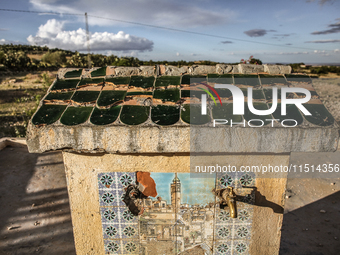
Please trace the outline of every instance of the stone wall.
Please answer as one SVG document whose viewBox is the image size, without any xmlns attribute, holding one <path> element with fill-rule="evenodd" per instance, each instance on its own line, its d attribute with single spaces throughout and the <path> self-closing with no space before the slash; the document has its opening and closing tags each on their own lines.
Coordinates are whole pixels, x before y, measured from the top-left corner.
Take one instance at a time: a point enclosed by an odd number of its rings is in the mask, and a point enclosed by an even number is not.
<svg viewBox="0 0 340 255">
<path fill-rule="evenodd" d="M 135 67 L 125 67 L 107 66 L 107 74 L 109 75 L 121 77 L 134 75 L 145 76 L 161 75 L 168 76 L 178 76 L 187 74 L 190 75 L 204 75 L 211 73 L 226 74 L 230 73 L 248 74 L 267 73 L 272 75 L 275 74 L 290 74 L 292 70 L 291 66 L 279 65 L 262 65 L 242 64 L 234 65 L 220 64 L 215 65 L 217 66 L 205 65 L 200 65 L 184 66 L 180 67 L 168 65 L 145 66 Z M 69 71 L 72 69 L 61 68 L 58 73 L 59 78 L 62 78 L 64 75 L 66 70 Z M 98 68 L 93 68 L 87 71 L 83 70 L 83 77 L 90 77 L 90 72 Z"/>
</svg>

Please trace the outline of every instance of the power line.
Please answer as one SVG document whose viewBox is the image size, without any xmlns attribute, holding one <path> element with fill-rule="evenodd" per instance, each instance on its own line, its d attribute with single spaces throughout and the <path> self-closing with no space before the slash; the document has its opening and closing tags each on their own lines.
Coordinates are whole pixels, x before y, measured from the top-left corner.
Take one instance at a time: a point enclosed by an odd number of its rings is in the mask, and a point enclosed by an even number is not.
<svg viewBox="0 0 340 255">
<path fill-rule="evenodd" d="M 253 41 L 249 40 L 241 39 L 230 37 L 216 35 L 198 32 L 191 31 L 166 27 L 162 26 L 158 26 L 149 24 L 142 23 L 129 21 L 109 18 L 96 16 L 92 15 L 87 15 L 90 17 L 115 21 L 120 22 L 137 25 L 144 26 L 161 29 L 173 31 L 186 33 L 198 35 L 207 36 L 222 39 L 226 39 L 251 43 L 252 43 L 275 46 L 280 47 L 294 48 L 301 49 L 310 50 L 314 50 L 316 49 L 300 47 L 285 45 L 277 44 L 262 42 Z"/>
<path fill-rule="evenodd" d="M 226 39 L 231 40 L 244 42 L 251 43 L 266 45 L 278 47 L 292 48 L 297 49 L 312 50 L 316 50 L 316 49 L 301 47 L 286 45 L 270 43 L 255 41 L 236 38 L 217 35 L 192 31 L 173 28 L 167 27 L 148 24 L 143 23 L 117 19 L 103 17 L 92 15 L 87 15 L 87 16 L 95 18 L 114 21 L 119 22 L 136 25 L 154 28 L 172 31 L 191 34 L 210 37 L 222 39 Z M 85 14 L 74 13 L 70 13 L 50 12 L 32 11 L 24 10 L 4 9 L 0 9 L 0 11 L 21 12 L 40 14 L 52 14 L 75 16 L 82 16 Z M 325 50 L 328 51 L 330 50 Z"/>
</svg>

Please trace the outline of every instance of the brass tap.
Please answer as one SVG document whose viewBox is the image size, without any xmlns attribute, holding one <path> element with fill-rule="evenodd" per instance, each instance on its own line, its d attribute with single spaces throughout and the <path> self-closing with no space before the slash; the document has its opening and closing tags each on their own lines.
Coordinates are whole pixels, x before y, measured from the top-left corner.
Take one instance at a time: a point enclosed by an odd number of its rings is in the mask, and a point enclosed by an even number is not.
<svg viewBox="0 0 340 255">
<path fill-rule="evenodd" d="M 217 197 L 218 196 L 220 201 L 220 205 L 224 207 L 227 206 L 229 207 L 230 217 L 233 218 L 237 218 L 236 198 L 236 195 L 233 189 L 233 187 L 228 186 L 227 188 L 223 189 L 213 190 Z"/>
<path fill-rule="evenodd" d="M 230 217 L 233 218 L 237 218 L 236 201 L 236 195 L 233 189 L 233 187 L 228 186 L 222 193 L 222 197 L 224 201 L 226 201 L 228 208 L 229 206 Z"/>
</svg>

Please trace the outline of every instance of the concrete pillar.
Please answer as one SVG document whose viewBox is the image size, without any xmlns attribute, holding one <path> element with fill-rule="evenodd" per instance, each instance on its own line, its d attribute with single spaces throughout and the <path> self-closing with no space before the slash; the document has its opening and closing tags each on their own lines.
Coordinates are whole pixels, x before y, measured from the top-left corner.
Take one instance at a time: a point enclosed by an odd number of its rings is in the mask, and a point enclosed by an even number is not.
<svg viewBox="0 0 340 255">
<path fill-rule="evenodd" d="M 239 64 L 235 66 L 195 66 L 178 68 L 169 66 L 145 67 L 111 67 L 81 71 L 65 69 L 59 71 L 58 78 L 51 86 L 28 126 L 27 143 L 30 152 L 37 153 L 53 150 L 63 150 L 63 154 L 70 202 L 75 243 L 77 254 L 204 254 L 250 254 L 254 255 L 275 254 L 279 252 L 287 175 L 282 169 L 289 169 L 290 152 L 304 152 L 333 151 L 337 149 L 339 137 L 338 126 L 317 95 L 308 76 L 290 75 L 291 69 L 284 66 L 260 66 Z M 303 104 L 312 115 L 303 115 L 299 109 L 293 106 L 287 110 L 289 116 L 281 116 L 280 111 L 276 111 L 266 116 L 256 116 L 248 110 L 236 117 L 231 114 L 233 99 L 224 91 L 215 92 L 221 94 L 220 111 L 216 113 L 218 104 L 207 104 L 207 114 L 193 126 L 192 119 L 195 111 L 200 108 L 200 100 L 188 92 L 199 90 L 187 75 L 199 75 L 199 81 L 206 89 L 222 82 L 233 83 L 245 94 L 249 88 L 254 92 L 254 104 L 263 110 L 273 103 L 272 92 L 273 86 L 304 89 L 310 92 L 313 99 Z M 152 198 L 145 206 L 143 215 L 134 216 L 122 200 L 127 186 L 136 183 L 136 171 L 150 172 L 155 181 L 158 194 L 162 199 Z M 240 124 L 234 126 L 212 124 L 223 116 L 228 116 Z M 199 168 L 212 170 L 203 178 L 195 178 L 194 173 Z M 281 168 L 280 172 L 262 174 L 264 165 L 268 169 L 276 166 Z M 284 123 L 297 122 L 296 127 L 286 127 L 279 119 L 290 119 Z M 287 95 L 291 99 L 298 99 L 301 95 L 293 91 Z M 251 122 L 267 122 L 260 127 L 247 125 Z M 236 171 L 219 171 L 230 165 Z M 259 171 L 247 171 L 246 166 L 259 168 Z M 248 97 L 241 97 L 242 102 L 247 103 Z M 91 80 L 93 74 L 101 77 Z M 176 227 L 182 231 L 176 233 Z"/>
</svg>

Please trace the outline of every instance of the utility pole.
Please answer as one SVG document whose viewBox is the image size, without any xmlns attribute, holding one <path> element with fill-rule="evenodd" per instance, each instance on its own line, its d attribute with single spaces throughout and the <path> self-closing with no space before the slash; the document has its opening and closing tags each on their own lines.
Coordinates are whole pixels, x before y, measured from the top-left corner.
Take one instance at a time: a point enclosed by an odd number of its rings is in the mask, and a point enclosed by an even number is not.
<svg viewBox="0 0 340 255">
<path fill-rule="evenodd" d="M 88 19 L 87 12 L 85 12 L 85 16 L 86 28 L 87 46 L 88 53 L 87 57 L 88 63 L 88 67 L 90 70 L 91 66 L 91 62 L 90 49 L 90 39 L 89 32 Z"/>
</svg>

